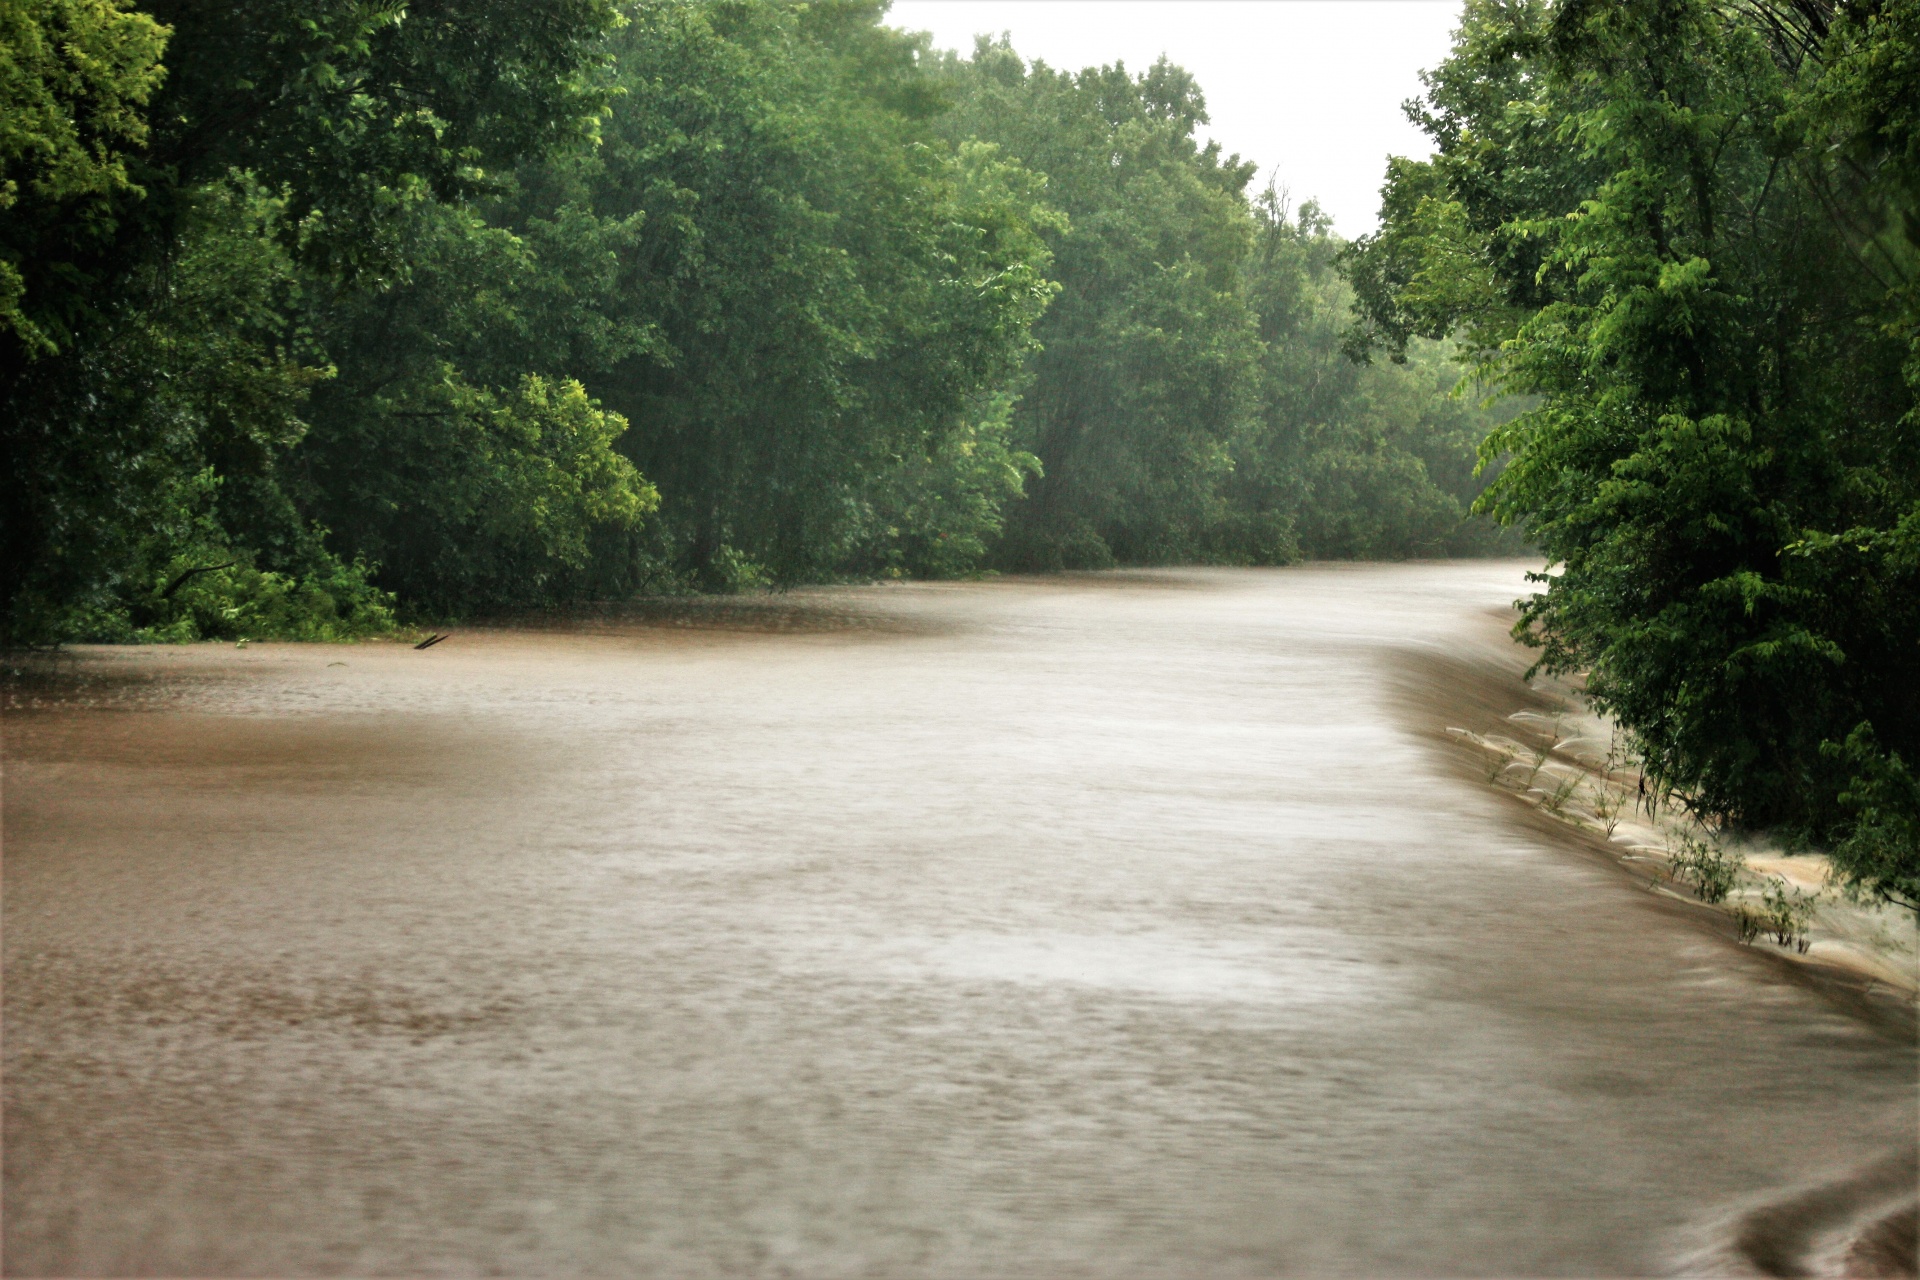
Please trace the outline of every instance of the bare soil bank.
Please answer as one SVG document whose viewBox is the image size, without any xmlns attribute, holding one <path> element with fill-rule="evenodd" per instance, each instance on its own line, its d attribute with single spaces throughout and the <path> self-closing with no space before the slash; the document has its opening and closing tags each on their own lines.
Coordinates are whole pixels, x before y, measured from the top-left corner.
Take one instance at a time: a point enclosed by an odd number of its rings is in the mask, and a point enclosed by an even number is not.
<svg viewBox="0 0 1920 1280">
<path fill-rule="evenodd" d="M 1462 776 L 1515 799 L 1536 817 L 1538 828 L 1623 871 L 1649 891 L 1680 906 L 1699 924 L 1785 966 L 1785 970 L 1903 1037 L 1914 1035 L 1920 984 L 1920 943 L 1912 912 L 1849 898 L 1833 878 L 1828 860 L 1816 852 L 1791 852 L 1763 838 L 1720 837 L 1703 830 L 1676 805 L 1660 805 L 1648 792 L 1631 760 L 1624 758 L 1611 724 L 1588 707 L 1572 682 L 1546 677 L 1523 679 L 1534 654 L 1503 639 L 1514 618 L 1508 611 L 1488 611 L 1489 639 L 1473 657 L 1427 651 L 1406 653 L 1400 703 L 1425 735 L 1446 742 Z M 1745 871 L 1722 902 L 1705 901 L 1673 864 L 1686 838 L 1716 842 L 1742 862 Z M 1796 892 L 1811 908 L 1800 931 L 1802 945 L 1777 941 L 1767 932 L 1743 938 L 1737 919 L 1741 907 L 1755 908 L 1763 889 L 1779 883 Z"/>
</svg>

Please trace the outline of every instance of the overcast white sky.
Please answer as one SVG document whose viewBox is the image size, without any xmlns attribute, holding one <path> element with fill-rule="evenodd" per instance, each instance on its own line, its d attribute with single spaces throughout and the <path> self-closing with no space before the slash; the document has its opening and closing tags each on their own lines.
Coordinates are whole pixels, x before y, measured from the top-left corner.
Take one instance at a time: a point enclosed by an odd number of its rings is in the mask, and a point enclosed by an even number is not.
<svg viewBox="0 0 1920 1280">
<path fill-rule="evenodd" d="M 1123 60 L 1130 69 L 1143 70 L 1163 53 L 1195 74 L 1205 93 L 1212 121 L 1211 138 L 1262 166 L 1261 185 L 1271 175 L 1292 192 L 1295 202 L 1317 198 L 1345 236 L 1373 230 L 1385 159 L 1389 154 L 1426 156 L 1426 138 L 1404 120 L 1399 103 L 1422 92 L 1417 73 L 1445 58 L 1459 0 L 895 0 L 889 23 L 932 33 L 937 46 L 970 51 L 975 34 L 1008 32 L 1021 55 L 1071 69 Z"/>
</svg>

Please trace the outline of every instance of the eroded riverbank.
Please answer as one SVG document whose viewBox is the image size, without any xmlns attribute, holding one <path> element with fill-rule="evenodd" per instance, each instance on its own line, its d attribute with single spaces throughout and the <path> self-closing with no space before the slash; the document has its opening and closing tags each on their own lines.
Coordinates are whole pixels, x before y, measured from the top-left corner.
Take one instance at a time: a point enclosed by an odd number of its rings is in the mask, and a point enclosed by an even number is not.
<svg viewBox="0 0 1920 1280">
<path fill-rule="evenodd" d="M 1800 973 L 1856 1012 L 1911 1035 L 1920 991 L 1920 936 L 1912 913 L 1846 890 L 1825 856 L 1762 834 L 1714 831 L 1646 784 L 1622 734 L 1586 702 L 1575 681 L 1545 676 L 1523 679 L 1535 652 L 1501 643 L 1515 617 L 1499 609 L 1487 616 L 1487 641 L 1463 654 L 1413 651 L 1400 655 L 1397 685 L 1406 722 L 1449 746 L 1463 776 L 1520 801 L 1549 822 L 1542 830 L 1621 869 L 1651 892 L 1688 905 L 1715 933 L 1738 938 Z M 1716 861 L 1726 883 L 1710 889 L 1687 863 L 1688 856 Z"/>
<path fill-rule="evenodd" d="M 1648 1273 L 1679 1267 L 1761 1207 L 1912 1156 L 1915 1047 L 1711 936 L 1469 783 L 1397 710 L 1393 671 L 1484 651 L 1487 615 L 1524 589 L 1517 564 L 1457 564 L 1151 574 L 812 593 L 729 617 L 610 617 L 572 628 L 464 633 L 424 654 L 395 646 L 93 651 L 50 687 L 18 690 L 5 724 L 6 1264 L 12 1274 L 558 1272 L 695 1274 Z"/>
</svg>

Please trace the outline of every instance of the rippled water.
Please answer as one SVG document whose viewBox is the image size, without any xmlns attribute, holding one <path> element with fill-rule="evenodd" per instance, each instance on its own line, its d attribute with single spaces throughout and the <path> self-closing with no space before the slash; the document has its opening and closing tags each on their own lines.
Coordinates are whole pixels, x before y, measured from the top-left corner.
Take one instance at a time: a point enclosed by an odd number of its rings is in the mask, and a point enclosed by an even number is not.
<svg viewBox="0 0 1920 1280">
<path fill-rule="evenodd" d="M 1701 1263 L 1759 1208 L 1835 1184 L 1884 1198 L 1910 1184 L 1918 1087 L 1912 1039 L 1859 1019 L 1520 820 L 1511 804 L 1457 773 L 1393 693 L 1434 654 L 1514 668 L 1493 613 L 1525 589 L 1517 563 L 1143 574 L 840 591 L 459 635 L 424 653 L 396 646 L 94 651 L 16 693 L 5 727 L 5 1255 L 8 1272 L 770 1274 L 1648 1273 Z"/>
</svg>

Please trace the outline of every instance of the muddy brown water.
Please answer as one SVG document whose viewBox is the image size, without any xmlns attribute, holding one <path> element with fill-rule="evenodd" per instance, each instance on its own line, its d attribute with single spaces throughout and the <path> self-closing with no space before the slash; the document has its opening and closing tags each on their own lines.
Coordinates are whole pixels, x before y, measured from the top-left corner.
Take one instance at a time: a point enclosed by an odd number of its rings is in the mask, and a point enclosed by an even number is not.
<svg viewBox="0 0 1920 1280">
<path fill-rule="evenodd" d="M 1822 1238 L 1911 1194 L 1919 1086 L 1912 1033 L 1860 1018 L 1553 839 L 1448 761 L 1401 696 L 1435 656 L 1516 670 L 1493 615 L 1524 589 L 1521 564 L 1485 563 L 1162 573 L 841 591 L 461 633 L 425 653 L 394 645 L 86 650 L 14 683 L 4 724 L 5 1264 L 9 1273 L 718 1275 L 1561 1274 L 1816 1270 Z"/>
</svg>

